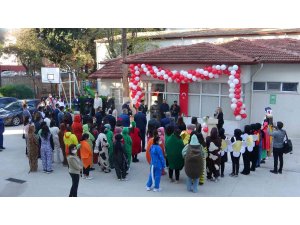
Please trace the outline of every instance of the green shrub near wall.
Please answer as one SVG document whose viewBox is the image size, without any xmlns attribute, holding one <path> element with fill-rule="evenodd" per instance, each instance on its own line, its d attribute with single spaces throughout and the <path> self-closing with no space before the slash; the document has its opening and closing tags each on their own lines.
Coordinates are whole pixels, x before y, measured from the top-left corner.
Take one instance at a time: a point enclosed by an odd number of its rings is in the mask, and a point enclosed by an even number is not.
<svg viewBox="0 0 300 225">
<path fill-rule="evenodd" d="M 19 99 L 33 98 L 34 96 L 33 90 L 27 86 L 25 85 L 7 85 L 0 88 L 0 93 L 5 97 L 15 97 Z"/>
</svg>

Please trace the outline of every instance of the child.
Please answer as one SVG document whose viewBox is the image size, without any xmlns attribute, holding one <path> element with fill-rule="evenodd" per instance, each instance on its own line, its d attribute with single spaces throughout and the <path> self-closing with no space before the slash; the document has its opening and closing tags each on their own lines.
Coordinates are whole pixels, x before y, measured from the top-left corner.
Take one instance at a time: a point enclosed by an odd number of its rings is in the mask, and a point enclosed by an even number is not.
<svg viewBox="0 0 300 225">
<path fill-rule="evenodd" d="M 43 171 L 48 174 L 53 172 L 52 165 L 52 161 L 54 146 L 53 139 L 49 129 L 46 125 L 42 127 L 40 135 L 39 141 L 41 152 L 41 156 L 43 168 Z"/>
<path fill-rule="evenodd" d="M 198 188 L 199 178 L 202 173 L 203 175 L 204 167 L 204 159 L 203 161 L 204 154 L 202 150 L 202 148 L 196 135 L 197 134 L 192 134 L 191 139 L 190 137 L 190 142 L 187 146 L 183 151 L 182 154 L 185 159 L 185 170 L 187 177 L 187 190 L 195 193 L 198 192 Z"/>
<path fill-rule="evenodd" d="M 187 130 L 181 132 L 181 135 L 180 135 L 183 141 L 184 145 L 188 144 L 189 139 L 190 141 L 190 136 L 191 132 L 195 130 L 196 126 L 194 124 L 190 124 L 187 126 Z"/>
<path fill-rule="evenodd" d="M 113 160 L 113 132 L 111 130 L 111 125 L 109 124 L 105 124 L 104 127 L 105 127 L 107 131 L 106 130 L 106 135 L 109 146 L 108 148 L 109 160 L 110 169 L 114 169 Z"/>
<path fill-rule="evenodd" d="M 114 150 L 113 149 L 114 163 L 115 169 L 118 180 L 121 181 L 127 180 L 126 178 L 127 164 L 127 160 L 125 152 L 125 148 L 123 144 L 122 143 L 123 136 L 121 134 L 117 134 L 115 137 Z"/>
<path fill-rule="evenodd" d="M 132 162 L 139 162 L 137 155 L 142 151 L 141 142 L 141 134 L 139 128 L 136 127 L 136 122 L 132 121 L 131 123 L 132 127 L 130 130 L 130 136 L 132 140 Z"/>
<path fill-rule="evenodd" d="M 77 197 L 77 193 L 79 182 L 79 178 L 80 172 L 82 168 L 82 163 L 80 159 L 77 155 L 77 149 L 75 145 L 73 144 L 72 143 L 69 147 L 69 154 L 67 158 L 68 163 L 69 167 L 69 173 L 72 179 L 72 185 L 70 191 L 69 197 Z"/>
<path fill-rule="evenodd" d="M 146 185 L 146 190 L 149 191 L 150 191 L 153 183 L 154 183 L 154 187 L 153 191 L 156 192 L 157 192 L 161 191 L 160 184 L 161 172 L 165 167 L 165 159 L 161 148 L 159 145 L 159 136 L 154 136 L 153 143 L 153 144 L 150 149 L 151 161 L 150 168 L 150 172 L 147 184 Z"/>
<path fill-rule="evenodd" d="M 260 167 L 260 163 L 262 158 L 262 136 L 261 125 L 260 123 L 256 123 L 256 130 L 255 134 L 257 135 L 257 139 L 256 144 L 258 147 L 257 146 L 258 152 L 258 157 L 256 167 Z"/>
<path fill-rule="evenodd" d="M 239 129 L 235 129 L 234 131 L 234 135 L 231 139 L 231 143 L 233 143 L 228 147 L 230 147 L 232 164 L 232 174 L 231 172 L 230 176 L 234 177 L 232 176 L 238 177 L 239 169 L 239 163 L 242 146 L 242 139 L 241 134 L 242 136 L 242 131 Z"/>
<path fill-rule="evenodd" d="M 108 152 L 109 144 L 107 140 L 106 134 L 107 128 L 103 127 L 100 130 L 100 134 L 98 135 L 95 146 L 94 152 L 99 154 L 99 161 L 98 161 L 102 171 L 106 173 L 112 172 L 111 171 L 111 169 L 109 167 L 109 156 Z"/>
<path fill-rule="evenodd" d="M 218 131 L 216 127 L 213 127 L 211 130 L 210 134 L 211 135 L 206 138 L 206 143 L 208 151 L 208 156 L 206 160 L 207 166 L 207 179 L 211 180 L 212 181 L 218 181 L 219 179 L 220 174 L 219 173 L 221 157 L 220 158 L 221 139 L 218 135 Z M 213 175 L 214 177 L 211 176 Z"/>
<path fill-rule="evenodd" d="M 244 128 L 244 133 L 243 137 L 242 137 L 245 144 L 245 150 L 242 155 L 243 159 L 244 167 L 243 171 L 240 173 L 244 175 L 249 175 L 250 173 L 250 159 L 251 153 L 253 149 L 253 146 L 252 148 L 248 148 L 247 145 L 248 139 L 252 138 L 251 137 L 251 127 L 250 125 L 246 125 Z"/>
<path fill-rule="evenodd" d="M 128 166 L 128 170 L 130 169 L 130 165 L 132 157 L 132 141 L 130 136 L 129 135 L 129 129 L 128 127 L 124 127 L 122 133 L 124 141 L 126 155 L 127 157 Z"/>
<path fill-rule="evenodd" d="M 221 153 L 220 151 L 221 159 L 221 177 L 224 177 L 225 163 L 226 162 L 228 161 L 227 151 L 228 149 L 228 144 L 227 140 L 228 140 L 225 135 L 225 131 L 224 128 L 220 128 L 219 132 L 219 136 L 222 140 L 221 147 Z"/>
<path fill-rule="evenodd" d="M 38 167 L 38 163 L 39 147 L 38 137 L 35 133 L 35 127 L 34 125 L 30 125 L 28 131 L 28 141 L 27 145 L 28 149 L 28 156 L 30 168 L 30 171 L 28 172 L 36 172 Z"/>
<path fill-rule="evenodd" d="M 89 134 L 85 133 L 82 135 L 82 139 L 80 143 L 80 152 L 83 165 L 83 171 L 84 177 L 82 178 L 89 180 L 93 179 L 93 177 L 89 176 L 89 174 L 91 166 L 92 158 L 93 156 L 92 151 L 88 142 L 89 136 Z"/>
</svg>

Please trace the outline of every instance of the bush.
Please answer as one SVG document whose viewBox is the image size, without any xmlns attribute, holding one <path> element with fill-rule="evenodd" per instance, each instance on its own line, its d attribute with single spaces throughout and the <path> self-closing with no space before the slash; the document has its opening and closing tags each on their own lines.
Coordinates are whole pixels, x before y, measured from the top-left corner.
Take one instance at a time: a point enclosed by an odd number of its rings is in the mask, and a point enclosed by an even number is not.
<svg viewBox="0 0 300 225">
<path fill-rule="evenodd" d="M 0 93 L 5 97 L 15 97 L 19 99 L 33 98 L 34 97 L 34 93 L 32 89 L 25 85 L 7 85 L 0 88 Z"/>
</svg>

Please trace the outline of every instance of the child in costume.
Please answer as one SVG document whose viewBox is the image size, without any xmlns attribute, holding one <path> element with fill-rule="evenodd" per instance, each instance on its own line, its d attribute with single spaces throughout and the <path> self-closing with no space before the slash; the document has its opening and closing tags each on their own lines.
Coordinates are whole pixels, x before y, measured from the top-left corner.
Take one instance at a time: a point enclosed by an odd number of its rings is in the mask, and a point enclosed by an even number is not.
<svg viewBox="0 0 300 225">
<path fill-rule="evenodd" d="M 243 142 L 243 146 L 244 150 L 242 154 L 244 164 L 244 168 L 241 174 L 245 175 L 249 175 L 250 173 L 250 162 L 251 152 L 253 151 L 254 143 L 253 138 L 251 134 L 251 127 L 250 125 L 246 125 L 244 128 L 244 133 L 242 136 Z"/>
<path fill-rule="evenodd" d="M 204 167 L 203 160 L 204 154 L 202 150 L 201 144 L 200 144 L 196 134 L 192 134 L 191 139 L 190 137 L 190 142 L 187 146 L 183 151 L 182 154 L 184 158 L 185 166 L 185 170 L 187 177 L 187 190 L 195 193 L 198 192 L 198 188 L 199 178 L 202 173 L 203 175 Z"/>
<path fill-rule="evenodd" d="M 107 132 L 107 128 L 103 127 L 100 129 L 100 133 L 97 138 L 95 145 L 94 153 L 99 154 L 98 163 L 102 171 L 106 173 L 109 173 L 111 170 L 109 166 L 109 156 L 108 152 L 109 144 L 105 133 Z"/>
<path fill-rule="evenodd" d="M 219 136 L 221 139 L 221 149 L 220 153 L 221 157 L 221 177 L 224 177 L 225 163 L 226 162 L 228 161 L 228 153 L 227 155 L 229 142 L 230 140 L 225 136 L 225 132 L 224 128 L 220 128 L 219 131 Z"/>
<path fill-rule="evenodd" d="M 28 140 L 27 144 L 28 150 L 28 156 L 30 169 L 29 172 L 36 172 L 38 168 L 38 164 L 39 148 L 39 142 L 38 137 L 35 133 L 35 127 L 34 125 L 30 125 L 28 131 Z"/>
<path fill-rule="evenodd" d="M 256 133 L 258 140 L 257 138 L 256 144 L 258 147 L 258 157 L 256 167 L 260 167 L 260 165 L 262 157 L 262 136 L 261 125 L 260 123 L 256 123 L 256 131 L 255 135 Z"/>
<path fill-rule="evenodd" d="M 139 162 L 137 156 L 141 151 L 141 134 L 139 128 L 136 127 L 136 122 L 132 120 L 131 125 L 132 126 L 129 133 L 132 141 L 132 162 Z"/>
<path fill-rule="evenodd" d="M 150 167 L 150 172 L 147 184 L 146 185 L 146 190 L 149 191 L 151 190 L 153 183 L 154 185 L 154 187 L 153 191 L 156 192 L 161 191 L 160 184 L 161 172 L 165 167 L 165 160 L 162 149 L 161 148 L 159 145 L 159 136 L 154 136 L 153 144 L 150 149 L 151 162 Z"/>
<path fill-rule="evenodd" d="M 128 170 L 130 169 L 130 165 L 132 158 L 132 140 L 129 135 L 129 129 L 128 127 L 124 127 L 122 133 L 122 135 L 124 140 L 125 150 L 127 158 L 128 166 Z"/>
<path fill-rule="evenodd" d="M 242 149 L 242 139 L 241 134 L 242 136 L 242 131 L 239 129 L 235 129 L 234 131 L 234 135 L 231 139 L 231 145 L 229 146 L 232 163 L 232 173 L 229 175 L 232 176 L 238 177 L 239 169 L 239 162 Z"/>
<path fill-rule="evenodd" d="M 85 132 L 82 136 L 82 138 L 80 144 L 80 150 L 81 158 L 83 165 L 83 173 L 84 177 L 82 178 L 89 180 L 94 178 L 90 176 L 89 175 L 89 174 L 91 166 L 93 155 L 92 150 L 89 143 L 88 144 L 89 135 L 86 133 Z"/>
<path fill-rule="evenodd" d="M 187 126 L 187 130 L 182 131 L 180 135 L 183 141 L 184 145 L 187 145 L 190 139 L 190 135 L 192 131 L 194 131 L 196 127 L 195 124 L 190 124 Z"/>
<path fill-rule="evenodd" d="M 210 134 L 211 135 L 206 138 L 206 143 L 208 152 L 208 156 L 206 160 L 207 166 L 207 179 L 208 179 L 212 181 L 218 181 L 219 179 L 220 174 L 219 173 L 221 159 L 220 152 L 222 139 L 218 136 L 218 131 L 216 127 L 213 127 L 211 130 Z"/>
<path fill-rule="evenodd" d="M 127 157 L 125 151 L 125 147 L 123 143 L 122 144 L 123 138 L 124 137 L 120 134 L 117 134 L 115 137 L 114 150 L 113 149 L 114 163 L 115 169 L 117 177 L 119 181 L 125 181 L 127 180 L 126 176 L 127 174 L 126 172 L 128 168 L 127 161 Z"/>
<path fill-rule="evenodd" d="M 108 148 L 109 160 L 110 169 L 114 169 L 113 160 L 113 136 L 114 136 L 112 131 L 111 130 L 111 125 L 109 124 L 105 124 L 104 126 L 106 129 L 106 135 L 109 146 Z"/>
</svg>

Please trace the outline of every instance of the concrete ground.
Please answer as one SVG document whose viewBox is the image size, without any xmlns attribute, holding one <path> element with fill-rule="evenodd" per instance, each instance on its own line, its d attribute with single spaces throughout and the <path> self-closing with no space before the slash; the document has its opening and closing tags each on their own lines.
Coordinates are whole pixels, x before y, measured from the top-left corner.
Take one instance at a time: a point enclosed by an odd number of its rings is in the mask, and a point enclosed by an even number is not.
<svg viewBox="0 0 300 225">
<path fill-rule="evenodd" d="M 91 172 L 94 180 L 87 180 L 81 179 L 79 185 L 78 196 L 83 197 L 157 197 L 227 197 L 270 196 L 275 197 L 286 196 L 300 196 L 300 151 L 300 140 L 293 139 L 294 153 L 284 155 L 284 166 L 283 173 L 276 175 L 269 172 L 273 165 L 273 158 L 268 159 L 263 165 L 254 172 L 247 176 L 241 175 L 236 178 L 230 177 L 231 167 L 230 159 L 226 164 L 225 175 L 218 183 L 207 181 L 204 185 L 199 187 L 199 193 L 186 192 L 185 180 L 186 176 L 184 170 L 181 171 L 180 180 L 179 184 L 170 183 L 167 175 L 162 177 L 161 184 L 162 192 L 157 193 L 145 191 L 145 185 L 148 177 L 149 167 L 145 157 L 145 152 L 139 155 L 140 163 L 132 163 L 131 170 L 128 176 L 128 181 L 118 181 L 114 169 L 109 175 L 99 171 L 99 166 L 95 165 L 96 170 Z M 4 146 L 7 148 L 0 153 L 0 196 L 31 197 L 64 197 L 68 196 L 71 183 L 71 179 L 68 173 L 68 169 L 60 164 L 54 164 L 54 172 L 51 174 L 46 174 L 42 172 L 41 160 L 39 160 L 39 168 L 37 173 L 28 173 L 29 169 L 28 160 L 25 154 L 25 142 L 22 138 L 22 126 L 17 127 L 7 127 L 4 136 Z M 26 181 L 25 183 L 21 184 L 5 180 L 9 178 L 14 178 Z M 240 159 L 240 171 L 244 168 Z"/>
</svg>

